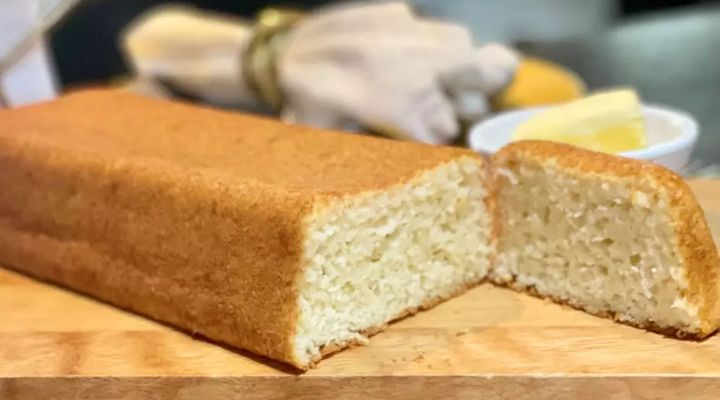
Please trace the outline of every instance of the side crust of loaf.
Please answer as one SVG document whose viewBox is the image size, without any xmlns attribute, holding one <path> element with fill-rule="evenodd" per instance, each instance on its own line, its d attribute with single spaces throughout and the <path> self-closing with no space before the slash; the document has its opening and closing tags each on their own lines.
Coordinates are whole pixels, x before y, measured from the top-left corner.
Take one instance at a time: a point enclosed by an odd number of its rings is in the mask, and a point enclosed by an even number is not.
<svg viewBox="0 0 720 400">
<path fill-rule="evenodd" d="M 291 361 L 296 292 L 293 282 L 302 249 L 301 220 L 311 209 L 310 199 L 284 195 L 258 186 L 252 202 L 234 187 L 219 185 L 213 180 L 162 165 L 127 165 L 122 162 L 109 163 L 95 156 L 82 157 L 45 148 L 0 142 L 0 186 L 6 188 L 0 195 L 0 260 L 5 265 L 39 278 L 62 284 L 125 309 L 131 310 L 223 343 L 286 362 Z"/>
<path fill-rule="evenodd" d="M 720 259 L 702 210 L 688 185 L 676 174 L 660 166 L 647 162 L 598 153 L 563 144 L 539 141 L 520 141 L 507 146 L 494 156 L 493 161 L 498 168 L 505 166 L 511 167 L 520 162 L 530 162 L 536 165 L 554 165 L 571 172 L 597 176 L 611 180 L 640 180 L 645 182 L 656 190 L 666 193 L 670 200 L 672 225 L 677 237 L 676 252 L 682 256 L 682 262 L 685 267 L 685 277 L 689 285 L 686 294 L 690 302 L 698 307 L 701 321 L 700 330 L 694 333 L 679 331 L 670 327 L 659 327 L 647 321 L 634 325 L 662 333 L 682 337 L 704 338 L 714 332 L 720 324 Z M 533 287 L 522 287 L 512 280 L 508 282 L 497 282 L 521 290 L 525 290 L 538 295 Z M 617 319 L 613 314 L 608 312 L 605 316 Z M 581 304 L 568 304 L 577 308 L 582 308 Z M 559 299 L 553 297 L 554 301 L 563 302 Z M 504 219 L 499 215 L 500 222 Z"/>
</svg>

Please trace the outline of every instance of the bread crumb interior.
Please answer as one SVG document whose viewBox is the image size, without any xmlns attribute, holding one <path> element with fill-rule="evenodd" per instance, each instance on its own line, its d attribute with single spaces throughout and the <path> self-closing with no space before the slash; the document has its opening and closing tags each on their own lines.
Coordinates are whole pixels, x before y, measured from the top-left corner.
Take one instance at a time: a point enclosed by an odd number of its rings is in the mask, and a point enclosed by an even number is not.
<svg viewBox="0 0 720 400">
<path fill-rule="evenodd" d="M 618 320 L 642 325 L 646 320 L 660 327 L 672 327 L 695 333 L 701 327 L 697 308 L 686 299 L 688 285 L 671 223 L 668 195 L 640 180 L 609 179 L 596 175 L 563 170 L 550 163 L 541 166 L 528 163 L 518 163 L 502 169 L 499 173 L 504 182 L 498 201 L 503 212 L 498 261 L 493 273 L 493 280 L 502 283 L 512 282 L 515 287 L 534 290 L 543 297 L 550 297 L 596 314 L 614 314 Z"/>
<path fill-rule="evenodd" d="M 487 275 L 492 246 L 490 242 L 492 217 L 488 213 L 484 200 L 487 192 L 483 179 L 483 166 L 476 158 L 462 157 L 420 175 L 406 183 L 387 190 L 352 197 L 316 211 L 307 222 L 309 235 L 304 250 L 306 267 L 300 286 L 299 311 L 295 346 L 297 359 L 303 363 L 318 359 L 323 347 L 367 341 L 364 330 L 379 327 L 403 315 L 406 311 L 454 294 L 465 286 L 480 281 Z"/>
</svg>

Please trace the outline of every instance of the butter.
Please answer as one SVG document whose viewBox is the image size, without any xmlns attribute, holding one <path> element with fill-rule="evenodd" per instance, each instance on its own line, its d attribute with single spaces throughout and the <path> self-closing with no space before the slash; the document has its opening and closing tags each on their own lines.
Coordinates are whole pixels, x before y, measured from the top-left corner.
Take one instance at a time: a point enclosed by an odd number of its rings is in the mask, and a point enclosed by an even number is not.
<svg viewBox="0 0 720 400">
<path fill-rule="evenodd" d="M 513 134 L 512 141 L 525 140 L 543 140 L 566 143 L 591 150 L 609 153 L 615 153 L 644 148 L 647 143 L 644 120 L 640 101 L 635 91 L 630 89 L 620 89 L 595 94 L 548 110 L 538 114 L 519 126 Z"/>
</svg>

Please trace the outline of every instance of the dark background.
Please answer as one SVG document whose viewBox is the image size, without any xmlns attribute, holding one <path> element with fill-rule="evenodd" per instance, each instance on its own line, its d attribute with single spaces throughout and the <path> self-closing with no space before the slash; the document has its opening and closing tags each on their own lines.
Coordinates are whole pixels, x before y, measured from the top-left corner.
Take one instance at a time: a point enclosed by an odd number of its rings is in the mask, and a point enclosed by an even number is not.
<svg viewBox="0 0 720 400">
<path fill-rule="evenodd" d="M 338 2 L 325 0 L 281 1 L 253 0 L 223 0 L 219 1 L 185 0 L 176 1 L 160 0 L 84 0 L 55 28 L 51 37 L 51 46 L 61 84 L 83 83 L 90 81 L 106 80 L 128 71 L 118 49 L 117 40 L 118 34 L 130 21 L 149 8 L 163 4 L 188 4 L 204 9 L 232 14 L 251 18 L 263 8 L 270 5 L 275 6 L 282 5 L 304 9 L 310 9 L 325 4 Z M 663 10 L 709 2 L 700 0 L 625 0 L 619 2 L 619 12 L 618 19 L 650 11 Z M 581 1 L 615 1 L 613 0 L 577 0 Z M 451 7 L 453 0 L 449 0 L 446 4 Z M 482 24 L 482 18 L 477 22 Z"/>
</svg>

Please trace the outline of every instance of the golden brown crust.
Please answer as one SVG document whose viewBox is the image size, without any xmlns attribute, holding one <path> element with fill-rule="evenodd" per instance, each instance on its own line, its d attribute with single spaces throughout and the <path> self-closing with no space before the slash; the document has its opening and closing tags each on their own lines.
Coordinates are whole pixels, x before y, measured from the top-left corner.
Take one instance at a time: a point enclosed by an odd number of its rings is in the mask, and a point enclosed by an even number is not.
<svg viewBox="0 0 720 400">
<path fill-rule="evenodd" d="M 688 268 L 686 272 L 689 285 L 689 295 L 691 303 L 700 306 L 699 314 L 702 321 L 701 336 L 706 336 L 714 332 L 720 324 L 720 262 L 715 244 L 710 232 L 703 210 L 699 207 L 693 194 L 687 186 L 685 185 L 672 194 L 673 214 L 675 225 L 675 229 L 678 236 L 678 248 Z"/>
<path fill-rule="evenodd" d="M 647 162 L 582 149 L 564 144 L 540 141 L 519 141 L 506 146 L 494 156 L 493 162 L 498 166 L 511 166 L 521 159 L 524 163 L 529 161 L 541 164 L 554 163 L 568 171 L 574 171 L 606 177 L 613 179 L 622 178 L 629 179 L 635 182 L 642 182 L 655 190 L 663 192 L 670 198 L 671 218 L 678 238 L 677 249 L 686 268 L 686 276 L 689 286 L 688 295 L 691 302 L 699 307 L 699 315 L 702 321 L 698 337 L 704 337 L 715 331 L 720 323 L 720 259 L 702 210 L 687 183 L 679 176 L 666 168 Z"/>
<path fill-rule="evenodd" d="M 135 161 L 154 159 L 183 170 L 201 171 L 232 183 L 245 184 L 248 180 L 284 188 L 288 191 L 338 196 L 384 188 L 408 180 L 418 173 L 463 155 L 480 157 L 471 150 L 398 141 L 356 134 L 339 134 L 313 128 L 286 124 L 269 119 L 164 100 L 146 98 L 120 91 L 104 90 L 87 90 L 68 95 L 59 100 L 4 112 L 1 121 L 0 139 L 21 140 L 75 152 L 102 153 L 104 157 L 125 158 Z"/>
<path fill-rule="evenodd" d="M 419 173 L 471 152 L 290 126 L 278 122 L 113 91 L 96 90 L 74 94 L 54 102 L 3 112 L 0 128 L 0 262 L 36 276 L 59 283 L 223 343 L 306 368 L 294 355 L 294 338 L 297 315 L 297 285 L 302 266 L 304 220 L 314 207 L 341 197 L 400 184 Z"/>
</svg>

